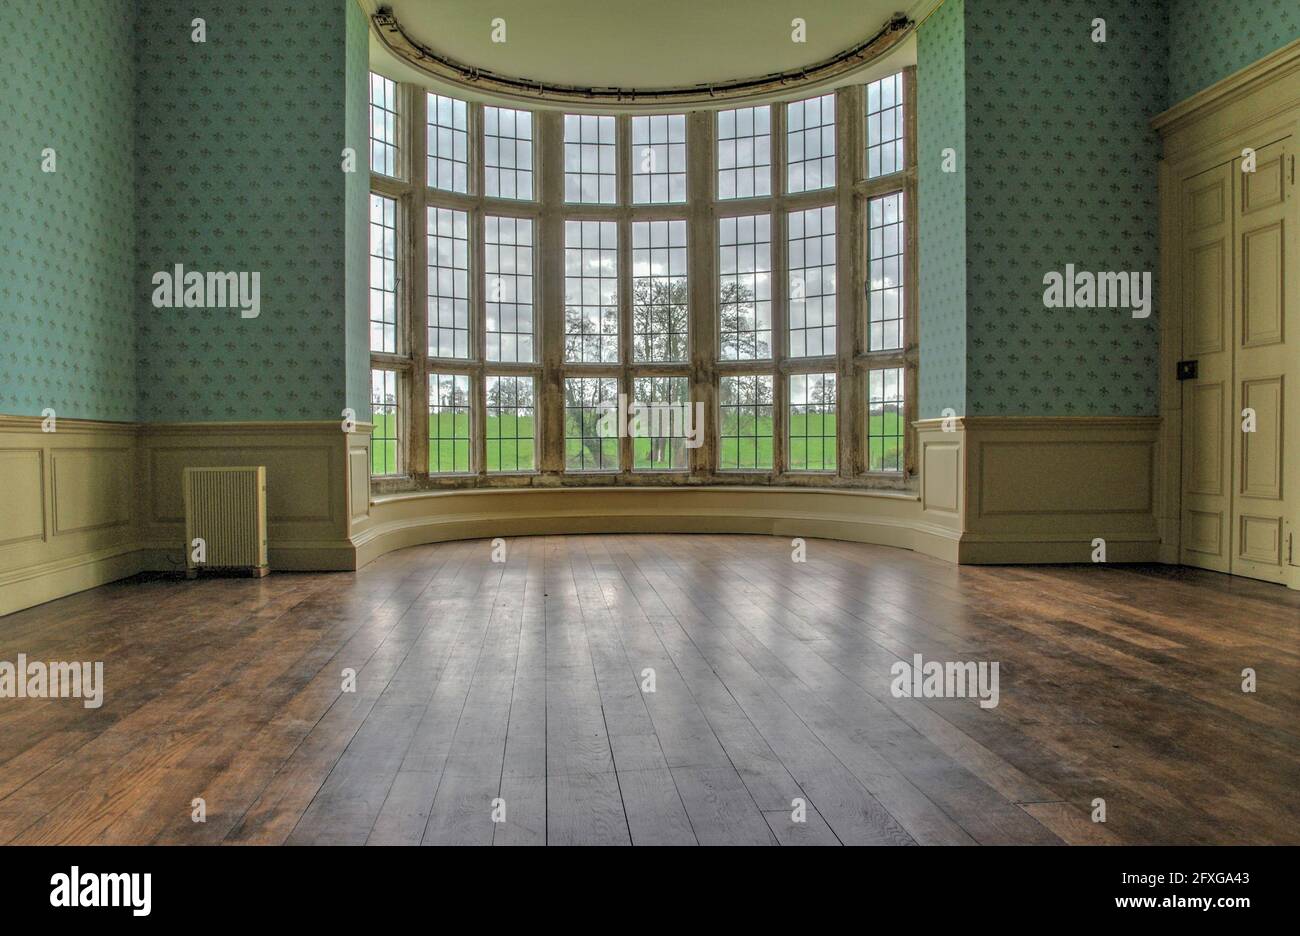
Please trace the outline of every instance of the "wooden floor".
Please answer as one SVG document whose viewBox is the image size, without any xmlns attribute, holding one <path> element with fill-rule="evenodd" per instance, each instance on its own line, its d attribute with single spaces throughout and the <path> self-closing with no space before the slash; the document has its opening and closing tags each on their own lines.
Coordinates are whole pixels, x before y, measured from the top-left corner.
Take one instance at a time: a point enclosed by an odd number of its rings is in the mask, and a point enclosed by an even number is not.
<svg viewBox="0 0 1300 936">
<path fill-rule="evenodd" d="M 138 580 L 115 584 L 0 619 L 0 660 L 104 660 L 107 691 L 103 708 L 88 711 L 76 700 L 0 700 L 0 843 L 750 843 L 1300 843 L 1300 593 L 1225 576 L 1163 567 L 958 567 L 896 549 L 808 540 L 806 563 L 792 563 L 790 541 L 771 537 L 610 535 L 512 539 L 506 564 L 493 563 L 487 540 L 420 547 L 392 553 L 355 574 L 275 574 L 266 579 Z M 974 699 L 918 700 L 892 697 L 890 664 L 918 653 L 937 661 L 999 661 L 1000 705 L 983 710 Z M 1258 692 L 1241 692 L 1242 668 L 1258 671 Z M 1090 822 L 1093 799 L 1105 799 L 1106 823 Z M 193 798 L 206 800 L 206 823 L 191 821 Z M 806 802 L 806 822 L 791 822 L 793 800 Z M 345 668 L 356 671 L 355 692 L 341 692 Z M 654 670 L 655 692 L 641 691 L 646 669 Z M 494 799 L 504 802 L 505 822 L 492 821 Z"/>
</svg>

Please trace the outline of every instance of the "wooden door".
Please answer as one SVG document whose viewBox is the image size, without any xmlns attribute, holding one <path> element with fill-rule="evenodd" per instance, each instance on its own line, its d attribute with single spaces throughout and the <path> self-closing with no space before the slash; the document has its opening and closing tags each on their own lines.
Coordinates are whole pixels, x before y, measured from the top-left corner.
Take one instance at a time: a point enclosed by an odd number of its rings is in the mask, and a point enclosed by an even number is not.
<svg viewBox="0 0 1300 936">
<path fill-rule="evenodd" d="M 1181 516 L 1181 561 L 1185 564 L 1228 573 L 1231 567 L 1233 352 L 1232 319 L 1233 235 L 1233 164 L 1227 163 L 1183 180 L 1180 209 L 1183 330 L 1182 359 L 1197 361 L 1197 377 L 1182 382 L 1183 444 Z"/>
<path fill-rule="evenodd" d="M 1255 172 L 1241 172 L 1241 158 L 1234 162 L 1234 389 L 1233 412 L 1235 431 L 1231 515 L 1232 573 L 1275 582 L 1287 582 L 1296 563 L 1294 526 L 1300 504 L 1297 489 L 1300 454 L 1300 303 L 1297 299 L 1297 227 L 1293 177 L 1294 137 L 1287 137 L 1257 149 Z"/>
</svg>

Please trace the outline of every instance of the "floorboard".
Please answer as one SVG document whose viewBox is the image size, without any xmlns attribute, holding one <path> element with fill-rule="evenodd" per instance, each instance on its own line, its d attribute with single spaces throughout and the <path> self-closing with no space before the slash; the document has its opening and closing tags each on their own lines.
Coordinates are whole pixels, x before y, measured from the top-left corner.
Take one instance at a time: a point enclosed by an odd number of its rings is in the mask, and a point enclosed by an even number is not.
<svg viewBox="0 0 1300 936">
<path fill-rule="evenodd" d="M 105 703 L 92 711 L 73 699 L 0 699 L 0 843 L 492 844 L 1041 844 L 1300 843 L 1300 594 L 1270 585 L 1190 569 L 1150 566 L 960 567 L 889 548 L 809 539 L 806 562 L 793 562 L 789 540 L 757 536 L 608 535 L 513 538 L 501 563 L 488 540 L 422 546 L 391 553 L 354 574 L 275 574 L 265 579 L 138 577 L 0 618 L 0 660 L 104 661 Z M 999 703 L 986 709 L 973 698 L 897 698 L 891 690 L 891 666 L 916 654 L 937 662 L 998 662 Z M 1256 693 L 1241 691 L 1244 667 L 1259 674 Z M 1091 820 L 1097 799 L 1106 801 L 1106 823 Z M 191 818 L 201 799 L 206 821 Z"/>
</svg>

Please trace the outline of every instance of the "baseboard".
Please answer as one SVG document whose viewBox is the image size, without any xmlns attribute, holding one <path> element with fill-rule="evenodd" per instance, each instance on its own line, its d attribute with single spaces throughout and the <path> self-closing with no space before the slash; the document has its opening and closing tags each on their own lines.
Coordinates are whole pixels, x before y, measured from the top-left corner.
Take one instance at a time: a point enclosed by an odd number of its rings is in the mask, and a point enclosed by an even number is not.
<svg viewBox="0 0 1300 936">
<path fill-rule="evenodd" d="M 1104 560 L 1094 559 L 1098 552 L 1098 546 L 1091 538 L 1070 538 L 1046 539 L 1040 538 L 1012 539 L 1006 536 L 983 538 L 968 533 L 962 537 L 959 549 L 959 562 L 963 564 L 1060 564 L 1104 561 L 1111 564 L 1164 562 L 1160 543 L 1156 540 L 1128 540 L 1113 538 L 1105 541 Z"/>
<path fill-rule="evenodd" d="M 133 547 L 114 548 L 39 565 L 26 567 L 0 576 L 0 617 L 8 614 L 135 575 L 142 570 L 142 554 Z"/>
<path fill-rule="evenodd" d="M 280 572 L 316 572 L 353 571 L 356 567 L 356 549 L 349 541 L 318 543 L 295 543 L 281 544 L 268 549 L 270 575 Z M 156 572 L 183 572 L 186 566 L 181 547 L 155 543 L 139 550 L 139 571 Z"/>
<path fill-rule="evenodd" d="M 957 561 L 958 533 L 923 521 L 917 496 L 897 493 L 718 486 L 685 489 L 675 488 L 537 489 L 502 491 L 442 491 L 377 498 L 370 506 L 366 526 L 352 537 L 358 568 L 396 548 L 454 540 L 537 535 L 609 533 L 730 533 L 833 539 L 910 549 L 948 561 Z"/>
<path fill-rule="evenodd" d="M 45 564 L 23 567 L 0 576 L 0 617 L 144 572 L 182 572 L 186 568 L 182 548 L 156 544 L 143 547 L 116 547 Z M 356 550 L 350 542 L 284 544 L 269 550 L 271 572 L 350 571 L 356 568 Z"/>
</svg>

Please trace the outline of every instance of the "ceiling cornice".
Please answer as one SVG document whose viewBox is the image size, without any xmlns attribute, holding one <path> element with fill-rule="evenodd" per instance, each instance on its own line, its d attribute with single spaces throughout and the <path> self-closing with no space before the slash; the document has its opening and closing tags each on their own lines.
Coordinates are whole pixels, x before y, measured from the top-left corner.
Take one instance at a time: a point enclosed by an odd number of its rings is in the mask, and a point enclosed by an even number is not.
<svg viewBox="0 0 1300 936">
<path fill-rule="evenodd" d="M 897 14 L 874 35 L 823 60 L 801 68 L 759 76 L 701 84 L 647 88 L 581 86 L 541 81 L 476 67 L 428 47 L 406 31 L 388 6 L 380 6 L 371 16 L 372 30 L 383 46 L 403 62 L 436 79 L 478 91 L 483 94 L 518 100 L 602 106 L 704 105 L 784 94 L 827 84 L 860 69 L 893 50 L 914 30 L 917 22 L 903 14 Z"/>
</svg>

